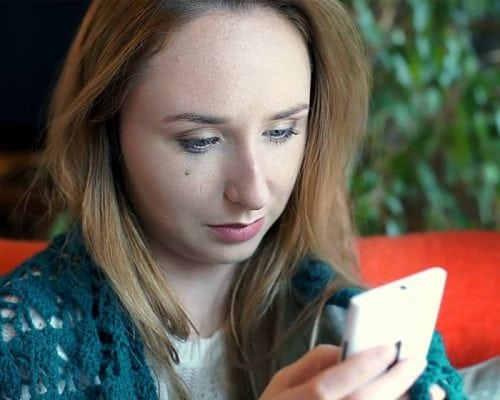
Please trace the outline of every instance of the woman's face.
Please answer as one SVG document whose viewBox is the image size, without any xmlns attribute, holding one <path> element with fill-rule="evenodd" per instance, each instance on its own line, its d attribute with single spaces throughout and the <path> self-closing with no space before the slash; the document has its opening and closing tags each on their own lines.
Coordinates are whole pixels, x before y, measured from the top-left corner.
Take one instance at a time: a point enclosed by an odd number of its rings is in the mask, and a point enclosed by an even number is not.
<svg viewBox="0 0 500 400">
<path fill-rule="evenodd" d="M 296 181 L 303 157 L 306 137 L 311 78 L 307 48 L 300 34 L 286 19 L 269 10 L 257 9 L 239 14 L 226 11 L 214 11 L 183 26 L 171 39 L 165 49 L 150 59 L 140 78 L 140 83 L 126 98 L 120 114 L 120 139 L 127 189 L 157 261 L 179 265 L 234 264 L 251 256 L 269 229 L 283 212 Z"/>
</svg>

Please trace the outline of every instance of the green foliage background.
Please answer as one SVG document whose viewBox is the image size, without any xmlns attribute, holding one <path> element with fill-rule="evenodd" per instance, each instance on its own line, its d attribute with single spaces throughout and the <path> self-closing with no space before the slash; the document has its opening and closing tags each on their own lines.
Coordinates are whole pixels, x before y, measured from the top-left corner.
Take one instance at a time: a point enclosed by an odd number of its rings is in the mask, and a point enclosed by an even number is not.
<svg viewBox="0 0 500 400">
<path fill-rule="evenodd" d="M 373 84 L 372 107 L 367 140 L 351 180 L 351 189 L 354 200 L 355 216 L 361 235 L 383 233 L 393 235 L 411 231 L 471 228 L 500 229 L 500 0 L 351 0 L 345 2 L 353 11 L 359 27 L 367 43 L 373 66 Z M 478 45 L 485 44 L 490 46 L 480 54 Z"/>
</svg>

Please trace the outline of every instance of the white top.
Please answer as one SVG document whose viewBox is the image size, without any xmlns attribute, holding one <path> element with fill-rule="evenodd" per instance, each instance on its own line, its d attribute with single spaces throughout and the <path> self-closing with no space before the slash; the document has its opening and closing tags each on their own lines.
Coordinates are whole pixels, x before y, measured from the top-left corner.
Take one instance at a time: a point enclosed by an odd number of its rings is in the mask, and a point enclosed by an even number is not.
<svg viewBox="0 0 500 400">
<path fill-rule="evenodd" d="M 192 400 L 225 400 L 229 399 L 229 386 L 226 362 L 225 363 L 224 341 L 221 329 L 212 336 L 208 338 L 202 338 L 194 340 L 182 341 L 174 338 L 174 344 L 178 351 L 180 362 L 175 368 L 176 372 L 182 379 L 185 383 Z M 156 377 L 156 382 L 159 393 L 159 400 L 167 400 L 173 398 L 169 396 L 169 380 L 165 368 L 160 368 Z M 152 365 L 151 357 L 148 356 L 148 363 Z"/>
</svg>

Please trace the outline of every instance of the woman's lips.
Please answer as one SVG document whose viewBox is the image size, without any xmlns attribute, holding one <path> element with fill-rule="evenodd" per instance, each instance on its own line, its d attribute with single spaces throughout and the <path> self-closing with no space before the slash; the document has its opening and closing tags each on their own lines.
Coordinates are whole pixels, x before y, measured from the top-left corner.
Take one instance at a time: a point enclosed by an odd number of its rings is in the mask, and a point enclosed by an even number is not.
<svg viewBox="0 0 500 400">
<path fill-rule="evenodd" d="M 248 225 L 240 224 L 211 225 L 207 225 L 213 233 L 220 239 L 225 242 L 230 243 L 240 242 L 248 240 L 256 236 L 263 226 L 264 224 L 264 218 L 261 218 Z"/>
</svg>

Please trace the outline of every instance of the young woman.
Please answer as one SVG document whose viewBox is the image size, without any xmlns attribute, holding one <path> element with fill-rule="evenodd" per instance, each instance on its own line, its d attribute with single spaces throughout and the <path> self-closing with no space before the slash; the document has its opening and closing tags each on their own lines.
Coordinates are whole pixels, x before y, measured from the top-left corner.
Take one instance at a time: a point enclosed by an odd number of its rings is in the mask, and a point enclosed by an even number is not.
<svg viewBox="0 0 500 400">
<path fill-rule="evenodd" d="M 45 176 L 53 194 L 51 205 L 59 210 L 69 210 L 74 218 L 74 228 L 1 281 L 0 396 L 10 399 L 251 399 L 272 400 L 319 399 L 395 399 L 405 395 L 416 399 L 461 398 L 458 377 L 448 363 L 437 336 L 425 365 L 421 360 L 406 359 L 385 372 L 395 359 L 395 349 L 378 347 L 340 363 L 338 347 L 344 309 L 358 285 L 346 189 L 346 169 L 365 126 L 369 85 L 366 58 L 358 35 L 344 8 L 335 0 L 232 1 L 100 0 L 91 5 L 72 46 L 54 95 L 44 157 Z"/>
</svg>

